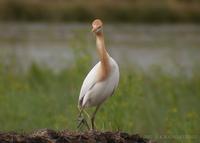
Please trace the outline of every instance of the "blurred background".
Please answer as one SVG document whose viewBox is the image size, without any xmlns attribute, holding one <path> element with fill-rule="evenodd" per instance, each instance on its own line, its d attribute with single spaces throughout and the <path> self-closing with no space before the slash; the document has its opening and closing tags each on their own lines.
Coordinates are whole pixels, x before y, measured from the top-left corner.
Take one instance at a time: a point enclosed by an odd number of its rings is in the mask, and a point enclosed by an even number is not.
<svg viewBox="0 0 200 143">
<path fill-rule="evenodd" d="M 49 128 L 59 130 L 63 129 L 76 130 L 77 121 L 76 120 L 78 112 L 77 107 L 79 92 L 82 82 L 88 72 L 98 60 L 94 34 L 91 33 L 91 22 L 96 18 L 102 19 L 104 23 L 104 31 L 107 49 L 112 57 L 119 63 L 121 76 L 119 86 L 115 93 L 103 106 L 97 116 L 96 120 L 97 128 L 103 131 L 111 130 L 116 131 L 120 130 L 132 133 L 138 133 L 154 140 L 159 140 L 165 142 L 182 142 L 191 143 L 200 141 L 200 111 L 199 113 L 200 90 L 200 0 L 113 0 L 88 0 L 84 1 L 78 0 L 59 0 L 55 1 L 51 0 L 0 0 L 0 131 L 18 131 L 16 132 L 31 131 L 41 128 Z"/>
<path fill-rule="evenodd" d="M 53 0 L 46 0 L 42 1 L 38 0 L 1 0 L 0 3 L 1 14 L 0 15 L 0 19 L 8 21 L 10 20 L 23 21 L 66 21 L 64 22 L 72 21 L 89 22 L 87 21 L 92 20 L 97 17 L 101 17 L 104 21 L 117 22 L 123 23 L 124 22 L 179 22 L 200 22 L 200 5 L 199 0 L 144 0 L 122 0 L 124 1 L 116 0 L 103 0 L 99 1 L 95 0 L 86 0 L 88 1 L 77 0 L 73 1 L 69 0 L 57 0 L 56 2 Z"/>
</svg>

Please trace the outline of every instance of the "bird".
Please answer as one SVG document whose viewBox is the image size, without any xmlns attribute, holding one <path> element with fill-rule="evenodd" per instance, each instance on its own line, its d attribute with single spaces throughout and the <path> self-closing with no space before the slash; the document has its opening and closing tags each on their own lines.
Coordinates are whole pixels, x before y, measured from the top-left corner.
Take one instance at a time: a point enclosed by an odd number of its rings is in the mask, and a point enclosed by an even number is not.
<svg viewBox="0 0 200 143">
<path fill-rule="evenodd" d="M 95 35 L 96 39 L 96 44 L 99 57 L 100 61 L 95 65 L 87 75 L 82 84 L 78 101 L 78 107 L 80 112 L 79 116 L 80 118 L 82 114 L 85 109 L 91 107 L 95 107 L 95 109 L 90 119 L 91 123 L 91 128 L 89 128 L 93 130 L 95 129 L 95 125 L 94 123 L 96 114 L 100 107 L 107 99 L 109 97 L 113 94 L 117 87 L 118 86 L 120 73 L 119 72 L 119 67 L 117 63 L 109 54 L 106 49 L 104 39 L 103 28 L 103 24 L 102 20 L 98 19 L 95 19 L 92 23 L 92 31 Z M 77 126 L 80 126 L 81 122 L 83 123 L 86 122 L 88 129 L 89 127 L 86 121 L 82 117 L 81 121 L 79 119 L 79 125 Z"/>
</svg>

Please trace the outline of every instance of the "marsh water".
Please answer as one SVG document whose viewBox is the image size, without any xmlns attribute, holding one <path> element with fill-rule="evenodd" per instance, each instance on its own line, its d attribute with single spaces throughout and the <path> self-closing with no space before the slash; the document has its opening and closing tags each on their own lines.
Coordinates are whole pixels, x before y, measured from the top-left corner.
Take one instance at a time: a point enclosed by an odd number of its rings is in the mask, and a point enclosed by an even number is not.
<svg viewBox="0 0 200 143">
<path fill-rule="evenodd" d="M 191 24 L 183 25 L 169 25 L 165 24 L 160 25 L 124 24 L 107 24 L 104 29 L 107 48 L 113 58 L 114 57 L 121 67 L 137 67 L 147 71 L 156 65 L 157 65 L 166 71 L 174 72 L 178 66 L 185 71 L 190 73 L 193 68 L 194 67 L 200 64 L 200 26 Z M 91 33 L 91 24 L 65 23 L 55 23 L 51 24 L 45 23 L 0 23 L 0 57 L 1 63 L 8 64 L 14 61 L 16 63 L 24 70 L 28 69 L 33 62 L 41 66 L 46 66 L 56 71 L 72 66 L 74 64 L 76 52 L 84 51 L 83 53 L 92 55 L 94 65 L 98 59 L 95 46 L 95 38 L 93 33 Z"/>
</svg>

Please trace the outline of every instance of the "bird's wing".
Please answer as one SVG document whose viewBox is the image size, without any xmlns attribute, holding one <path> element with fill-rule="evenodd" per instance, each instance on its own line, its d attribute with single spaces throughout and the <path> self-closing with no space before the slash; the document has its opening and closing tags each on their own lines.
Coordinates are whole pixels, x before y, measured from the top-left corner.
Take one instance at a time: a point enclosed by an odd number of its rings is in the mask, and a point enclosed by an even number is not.
<svg viewBox="0 0 200 143">
<path fill-rule="evenodd" d="M 79 106 L 81 106 L 83 99 L 87 92 L 92 89 L 97 82 L 98 81 L 98 77 L 97 73 L 98 75 L 98 70 L 100 67 L 100 62 L 96 64 L 88 74 L 83 82 L 80 93 L 79 98 Z"/>
</svg>

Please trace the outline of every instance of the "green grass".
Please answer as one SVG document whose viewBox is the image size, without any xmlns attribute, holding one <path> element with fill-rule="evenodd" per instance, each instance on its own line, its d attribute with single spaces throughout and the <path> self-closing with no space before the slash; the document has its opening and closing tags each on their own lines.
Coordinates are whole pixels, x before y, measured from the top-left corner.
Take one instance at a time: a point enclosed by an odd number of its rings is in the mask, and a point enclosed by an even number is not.
<svg viewBox="0 0 200 143">
<path fill-rule="evenodd" d="M 191 77 L 187 77 L 181 69 L 179 74 L 175 76 L 163 72 L 158 68 L 153 68 L 148 74 L 137 69 L 121 69 L 121 74 L 119 86 L 115 93 L 102 107 L 97 115 L 96 122 L 98 130 L 121 130 L 133 133 L 138 133 L 147 137 L 168 142 L 180 142 L 191 143 L 197 140 L 197 136 L 200 131 L 200 103 L 200 74 L 198 69 L 194 71 Z M 85 54 L 81 55 L 73 66 L 58 73 L 55 73 L 49 69 L 40 67 L 34 64 L 27 73 L 21 74 L 20 71 L 16 71 L 16 65 L 0 65 L 0 131 L 31 131 L 40 128 L 50 128 L 58 130 L 63 129 L 76 130 L 76 120 L 78 112 L 77 107 L 77 102 L 81 85 L 86 74 L 91 67 L 90 57 Z M 198 140 L 200 139 L 198 135 Z"/>
</svg>

